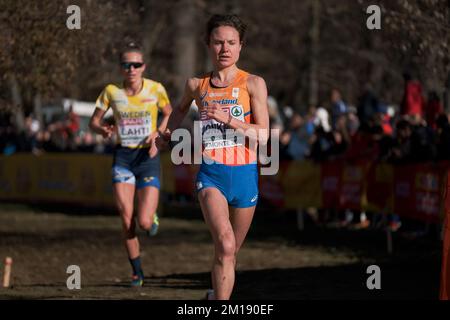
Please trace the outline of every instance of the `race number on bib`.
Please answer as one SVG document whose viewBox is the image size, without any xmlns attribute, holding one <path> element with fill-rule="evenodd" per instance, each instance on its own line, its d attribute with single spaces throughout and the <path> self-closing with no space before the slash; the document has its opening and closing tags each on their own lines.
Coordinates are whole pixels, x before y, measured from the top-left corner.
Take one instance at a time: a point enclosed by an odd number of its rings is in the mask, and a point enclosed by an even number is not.
<svg viewBox="0 0 450 320">
<path fill-rule="evenodd" d="M 151 117 L 149 114 L 148 116 L 136 118 L 128 118 L 120 120 L 119 127 L 119 133 L 121 141 L 121 145 L 125 147 L 136 146 L 144 144 L 146 139 L 151 133 Z"/>
<path fill-rule="evenodd" d="M 206 111 L 202 111 L 200 115 L 200 121 L 202 136 L 202 140 L 205 150 L 225 148 L 231 147 L 240 146 L 244 144 L 244 135 L 238 134 L 235 130 L 228 128 L 228 130 L 224 124 L 213 119 L 207 117 Z M 244 114 L 242 106 L 238 105 L 237 106 L 227 107 L 222 107 L 222 110 L 227 113 L 230 112 L 233 117 L 238 120 L 244 122 Z"/>
</svg>

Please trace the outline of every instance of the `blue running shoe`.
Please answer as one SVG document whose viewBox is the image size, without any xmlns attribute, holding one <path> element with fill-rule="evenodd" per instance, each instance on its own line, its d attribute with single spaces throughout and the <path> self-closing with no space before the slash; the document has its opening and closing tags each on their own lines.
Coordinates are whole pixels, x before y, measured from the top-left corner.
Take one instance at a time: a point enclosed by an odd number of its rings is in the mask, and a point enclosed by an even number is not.
<svg viewBox="0 0 450 320">
<path fill-rule="evenodd" d="M 148 230 L 148 235 L 151 237 L 156 235 L 158 233 L 159 223 L 159 219 L 157 213 L 155 213 L 154 216 L 153 223 L 149 231 Z"/>
<path fill-rule="evenodd" d="M 203 300 L 215 300 L 215 296 L 214 291 L 213 289 L 208 289 Z"/>
<path fill-rule="evenodd" d="M 131 287 L 142 287 L 144 282 L 144 280 L 143 276 L 138 275 L 134 275 L 132 276 Z"/>
</svg>

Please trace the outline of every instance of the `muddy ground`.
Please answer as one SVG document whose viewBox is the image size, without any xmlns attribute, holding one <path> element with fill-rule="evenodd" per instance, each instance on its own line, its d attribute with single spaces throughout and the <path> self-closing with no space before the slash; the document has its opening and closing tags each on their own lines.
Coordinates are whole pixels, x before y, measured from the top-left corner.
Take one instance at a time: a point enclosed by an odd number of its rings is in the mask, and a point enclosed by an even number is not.
<svg viewBox="0 0 450 320">
<path fill-rule="evenodd" d="M 144 287 L 137 289 L 129 288 L 130 267 L 121 241 L 120 220 L 113 212 L 63 207 L 54 208 L 6 204 L 1 204 L 0 209 L 0 257 L 3 262 L 5 256 L 13 256 L 12 288 L 0 288 L 0 299 L 202 299 L 206 290 L 210 285 L 209 272 L 213 250 L 209 233 L 197 208 L 169 207 L 162 213 L 160 231 L 156 237 L 148 238 L 140 231 L 143 267 L 146 277 Z M 394 252 L 391 256 L 386 251 L 386 235 L 380 230 L 354 230 L 343 228 L 317 227 L 307 220 L 305 231 L 299 232 L 294 212 L 279 212 L 273 211 L 258 211 L 247 239 L 238 257 L 236 284 L 232 299 L 429 299 L 434 300 L 438 299 L 441 246 L 437 236 L 432 235 L 411 239 L 404 237 L 400 231 L 394 234 Z M 366 286 L 366 269 L 371 263 L 381 267 L 381 290 L 368 290 Z M 70 291 L 66 288 L 67 270 L 68 265 L 78 265 L 81 269 L 81 290 Z"/>
</svg>

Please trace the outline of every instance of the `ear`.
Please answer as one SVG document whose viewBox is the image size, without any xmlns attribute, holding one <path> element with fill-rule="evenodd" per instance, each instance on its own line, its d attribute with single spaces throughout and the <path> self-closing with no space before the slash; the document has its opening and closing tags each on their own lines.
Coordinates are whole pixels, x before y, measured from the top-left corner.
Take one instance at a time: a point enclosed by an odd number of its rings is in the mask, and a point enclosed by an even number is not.
<svg viewBox="0 0 450 320">
<path fill-rule="evenodd" d="M 147 66 L 144 62 L 144 65 L 142 67 L 142 72 L 143 74 L 146 70 L 146 66 Z"/>
</svg>

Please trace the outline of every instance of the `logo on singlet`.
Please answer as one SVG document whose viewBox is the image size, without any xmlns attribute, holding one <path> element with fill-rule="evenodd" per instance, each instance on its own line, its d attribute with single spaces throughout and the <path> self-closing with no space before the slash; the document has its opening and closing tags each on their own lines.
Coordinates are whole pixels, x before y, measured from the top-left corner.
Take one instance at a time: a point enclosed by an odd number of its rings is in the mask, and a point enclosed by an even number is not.
<svg viewBox="0 0 450 320">
<path fill-rule="evenodd" d="M 231 110 L 231 114 L 235 117 L 239 117 L 241 116 L 243 111 L 242 111 L 241 107 L 237 106 L 233 106 Z"/>
</svg>

